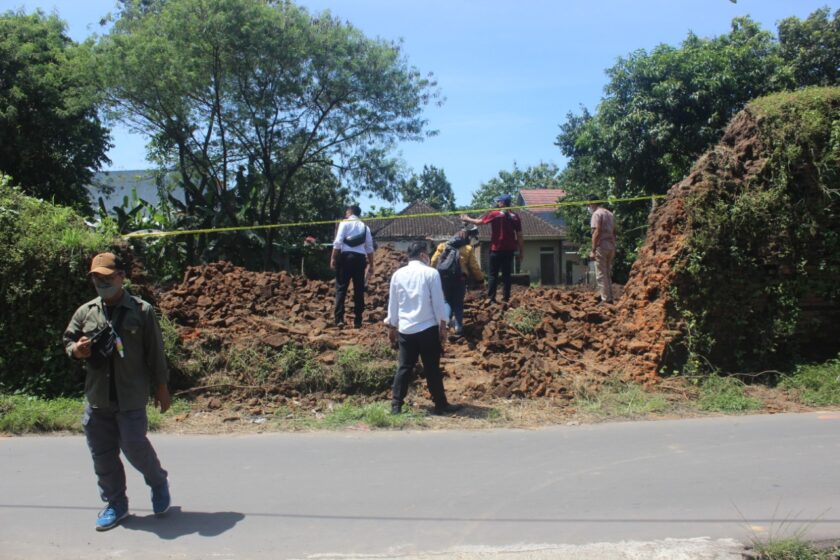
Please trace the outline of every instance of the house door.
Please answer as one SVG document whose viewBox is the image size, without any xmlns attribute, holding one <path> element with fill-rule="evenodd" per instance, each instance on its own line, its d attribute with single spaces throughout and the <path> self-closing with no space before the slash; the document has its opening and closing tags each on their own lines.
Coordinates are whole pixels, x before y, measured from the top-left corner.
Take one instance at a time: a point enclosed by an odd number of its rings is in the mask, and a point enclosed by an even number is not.
<svg viewBox="0 0 840 560">
<path fill-rule="evenodd" d="M 555 265 L 555 252 L 553 247 L 543 247 L 540 251 L 540 280 L 542 285 L 552 285 L 556 284 Z"/>
</svg>

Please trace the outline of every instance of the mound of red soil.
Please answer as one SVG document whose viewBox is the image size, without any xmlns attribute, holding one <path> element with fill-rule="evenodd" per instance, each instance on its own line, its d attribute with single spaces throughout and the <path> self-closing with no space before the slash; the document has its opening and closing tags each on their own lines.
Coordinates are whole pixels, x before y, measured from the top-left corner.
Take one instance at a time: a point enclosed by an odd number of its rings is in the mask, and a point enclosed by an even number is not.
<svg viewBox="0 0 840 560">
<path fill-rule="evenodd" d="M 465 336 L 449 345 L 443 364 L 448 376 L 447 387 L 453 394 L 476 399 L 517 396 L 571 397 L 575 384 L 589 384 L 612 373 L 612 364 L 606 362 L 616 311 L 615 306 L 599 305 L 595 293 L 586 290 L 538 289 L 515 287 L 510 306 L 486 306 L 482 291 L 469 291 L 465 308 Z M 277 348 L 289 342 L 308 345 L 327 353 L 342 345 L 380 343 L 386 340 L 386 330 L 380 324 L 386 314 L 388 284 L 391 274 L 405 263 L 405 256 L 384 245 L 377 250 L 377 272 L 371 280 L 366 295 L 365 324 L 361 330 L 336 328 L 332 323 L 334 282 L 311 280 L 284 272 L 251 272 L 224 262 L 189 268 L 180 286 L 160 295 L 160 308 L 179 325 L 182 338 L 190 340 L 209 335 L 232 344 L 260 342 Z M 515 311 L 520 307 L 538 323 L 525 328 L 518 324 Z M 352 297 L 348 297 L 348 316 L 352 316 Z"/>
</svg>

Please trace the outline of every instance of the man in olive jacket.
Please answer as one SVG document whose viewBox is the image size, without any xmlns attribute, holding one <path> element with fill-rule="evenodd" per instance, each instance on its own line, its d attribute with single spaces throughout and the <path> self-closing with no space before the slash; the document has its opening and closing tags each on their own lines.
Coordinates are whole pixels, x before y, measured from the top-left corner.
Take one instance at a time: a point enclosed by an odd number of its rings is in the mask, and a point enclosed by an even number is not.
<svg viewBox="0 0 840 560">
<path fill-rule="evenodd" d="M 153 512 L 160 516 L 169 509 L 171 501 L 166 470 L 162 469 L 156 453 L 147 437 L 146 406 L 153 386 L 155 404 L 164 413 L 170 406 L 171 400 L 167 385 L 169 377 L 161 331 L 154 310 L 150 304 L 123 289 L 125 273 L 119 260 L 113 253 L 103 253 L 95 256 L 91 264 L 90 274 L 98 296 L 77 309 L 63 335 L 66 353 L 73 359 L 85 361 L 86 376 L 85 385 L 86 407 L 82 422 L 92 456 L 101 496 L 108 506 L 97 517 L 96 530 L 103 531 L 113 528 L 128 515 L 125 471 L 119 456 L 121 450 L 128 460 L 144 477 L 151 489 Z"/>
</svg>

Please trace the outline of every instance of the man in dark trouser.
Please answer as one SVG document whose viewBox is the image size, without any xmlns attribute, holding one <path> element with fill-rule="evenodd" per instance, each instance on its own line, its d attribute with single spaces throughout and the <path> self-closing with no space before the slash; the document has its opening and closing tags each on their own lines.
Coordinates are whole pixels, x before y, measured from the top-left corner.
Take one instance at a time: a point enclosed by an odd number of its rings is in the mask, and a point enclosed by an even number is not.
<svg viewBox="0 0 840 560">
<path fill-rule="evenodd" d="M 513 269 L 514 251 L 491 251 L 489 255 L 489 269 L 488 292 L 488 299 L 495 304 L 500 271 L 503 288 L 503 293 L 502 298 L 504 302 L 509 301 L 511 290 L 511 276 Z"/>
<path fill-rule="evenodd" d="M 503 301 L 507 302 L 510 298 L 511 288 L 511 275 L 515 256 L 521 265 L 524 248 L 524 239 L 522 234 L 521 221 L 519 215 L 509 209 L 512 199 L 510 195 L 504 195 L 496 198 L 497 210 L 488 211 L 482 218 L 472 218 L 466 215 L 461 216 L 462 221 L 476 225 L 491 224 L 491 237 L 489 263 L 490 267 L 488 283 L 488 300 L 495 304 L 499 272 L 501 272 L 503 285 Z"/>
<path fill-rule="evenodd" d="M 439 273 L 428 265 L 430 261 L 427 247 L 424 242 L 415 242 L 408 248 L 409 263 L 394 273 L 391 279 L 389 293 L 388 314 L 385 321 L 389 328 L 390 343 L 399 345 L 399 365 L 395 375 L 392 390 L 391 414 L 400 414 L 410 384 L 413 380 L 414 368 L 419 356 L 422 361 L 427 384 L 433 400 L 435 414 L 445 414 L 459 410 L 460 406 L 449 404 L 446 397 L 440 367 L 440 358 L 443 351 L 446 337 L 446 323 L 448 319 Z"/>
<path fill-rule="evenodd" d="M 63 336 L 67 355 L 78 360 L 85 360 L 87 375 L 85 383 L 86 407 L 82 422 L 96 472 L 101 497 L 108 505 L 98 516 L 95 530 L 102 531 L 113 528 L 128 515 L 125 471 L 119 456 L 121 450 L 133 466 L 140 471 L 151 490 L 153 512 L 160 516 L 169 509 L 171 501 L 166 471 L 162 469 L 156 453 L 147 437 L 148 422 L 145 407 L 149 399 L 150 385 L 154 387 L 155 404 L 164 412 L 169 408 L 168 373 L 161 331 L 153 308 L 146 302 L 122 289 L 125 273 L 119 260 L 112 253 L 102 253 L 93 258 L 90 274 L 99 297 L 81 306 L 74 314 Z"/>
<path fill-rule="evenodd" d="M 348 207 L 345 211 L 345 219 L 339 225 L 333 244 L 333 249 L 330 260 L 330 268 L 336 269 L 336 293 L 334 319 L 337 326 L 344 326 L 345 302 L 350 281 L 352 280 L 354 292 L 354 327 L 359 329 L 362 325 L 364 308 L 364 295 L 366 274 L 365 269 L 367 264 L 367 278 L 374 273 L 374 252 L 372 236 L 369 229 L 358 217 L 361 212 L 360 208 L 356 205 Z"/>
</svg>

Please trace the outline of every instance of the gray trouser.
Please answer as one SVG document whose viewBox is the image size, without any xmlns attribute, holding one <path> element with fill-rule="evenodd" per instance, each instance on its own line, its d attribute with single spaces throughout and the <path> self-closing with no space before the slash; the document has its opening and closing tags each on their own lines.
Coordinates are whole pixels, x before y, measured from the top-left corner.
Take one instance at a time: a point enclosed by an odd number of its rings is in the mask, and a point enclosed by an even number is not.
<svg viewBox="0 0 840 560">
<path fill-rule="evenodd" d="M 127 505 L 125 471 L 119 456 L 121 449 L 130 463 L 143 475 L 147 484 L 153 488 L 159 486 L 167 481 L 167 472 L 162 469 L 155 451 L 146 435 L 148 422 L 145 409 L 121 411 L 91 407 L 87 405 L 82 421 L 88 445 L 91 452 L 102 500 L 112 505 Z"/>
<path fill-rule="evenodd" d="M 612 277 L 612 269 L 615 253 L 615 249 L 608 249 L 598 248 L 595 253 L 595 258 L 596 280 L 601 298 L 604 301 L 613 302 Z"/>
</svg>

